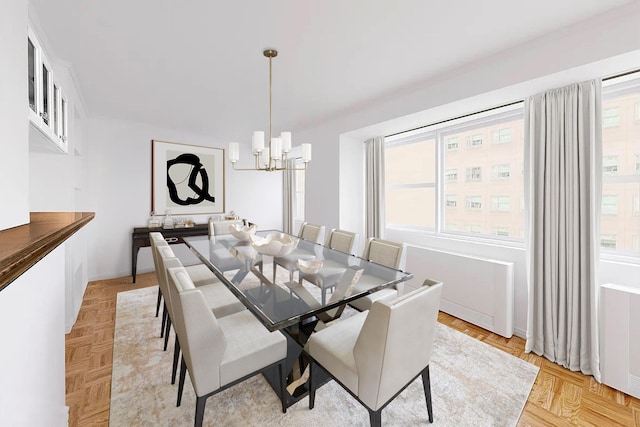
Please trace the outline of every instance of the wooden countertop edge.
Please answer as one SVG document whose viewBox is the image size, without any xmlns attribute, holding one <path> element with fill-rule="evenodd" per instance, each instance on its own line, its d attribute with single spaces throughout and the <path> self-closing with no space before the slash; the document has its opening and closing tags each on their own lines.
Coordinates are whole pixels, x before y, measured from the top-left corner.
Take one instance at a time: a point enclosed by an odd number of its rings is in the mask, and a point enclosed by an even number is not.
<svg viewBox="0 0 640 427">
<path fill-rule="evenodd" d="M 69 216 L 70 212 L 48 213 L 31 213 L 31 223 L 12 229 L 0 231 L 0 236 L 5 235 L 10 236 L 14 230 L 24 227 L 41 227 L 46 226 L 46 233 L 39 235 L 35 233 L 36 237 L 23 238 L 18 249 L 0 259 L 0 292 L 31 267 L 84 226 L 96 216 L 94 212 L 77 212 L 75 218 L 71 221 L 62 218 Z M 55 218 L 57 213 L 60 218 Z"/>
</svg>

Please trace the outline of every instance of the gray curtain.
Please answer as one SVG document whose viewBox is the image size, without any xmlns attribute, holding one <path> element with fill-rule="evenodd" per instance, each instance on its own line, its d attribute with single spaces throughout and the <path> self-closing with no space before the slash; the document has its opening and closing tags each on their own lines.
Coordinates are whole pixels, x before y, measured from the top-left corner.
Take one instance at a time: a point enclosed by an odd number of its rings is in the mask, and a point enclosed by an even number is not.
<svg viewBox="0 0 640 427">
<path fill-rule="evenodd" d="M 574 371 L 581 371 L 600 380 L 597 317 L 597 276 L 599 253 L 602 153 L 601 116 L 601 81 L 595 80 L 548 91 L 525 100 L 525 167 L 528 222 L 528 282 L 529 289 L 526 352 L 533 352 Z"/>
<path fill-rule="evenodd" d="M 283 170 L 283 231 L 289 234 L 293 234 L 294 223 L 293 212 L 296 201 L 295 174 L 295 170 Z M 296 163 L 295 159 L 288 159 L 286 166 L 287 168 L 291 169 L 295 168 Z"/>
<path fill-rule="evenodd" d="M 384 149 L 384 137 L 376 137 L 365 141 L 366 159 L 366 221 L 365 225 L 367 238 L 375 237 L 380 238 L 384 238 L 385 210 L 385 186 L 384 182 L 385 172 Z"/>
</svg>

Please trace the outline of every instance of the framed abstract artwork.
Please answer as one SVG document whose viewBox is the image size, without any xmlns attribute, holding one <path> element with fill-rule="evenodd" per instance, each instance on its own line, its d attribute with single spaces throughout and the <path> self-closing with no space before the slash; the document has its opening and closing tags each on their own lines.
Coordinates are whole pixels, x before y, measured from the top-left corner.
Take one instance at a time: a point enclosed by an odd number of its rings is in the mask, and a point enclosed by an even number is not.
<svg viewBox="0 0 640 427">
<path fill-rule="evenodd" d="M 179 215 L 221 213 L 225 212 L 224 157 L 223 149 L 152 140 L 152 210 L 159 215 L 165 214 L 168 210 L 173 215 Z"/>
</svg>

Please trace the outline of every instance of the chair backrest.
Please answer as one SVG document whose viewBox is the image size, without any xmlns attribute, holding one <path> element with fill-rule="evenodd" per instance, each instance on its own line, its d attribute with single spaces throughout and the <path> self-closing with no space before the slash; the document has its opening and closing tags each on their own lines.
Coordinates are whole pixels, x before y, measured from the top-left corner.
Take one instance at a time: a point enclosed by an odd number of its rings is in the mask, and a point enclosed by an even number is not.
<svg viewBox="0 0 640 427">
<path fill-rule="evenodd" d="M 325 233 L 325 226 L 322 226 L 305 222 L 301 226 L 298 236 L 302 239 L 312 242 L 320 244 L 323 242 Z"/>
<path fill-rule="evenodd" d="M 175 260 L 177 260 L 173 251 L 168 244 L 166 245 L 157 246 L 158 269 L 157 272 L 158 281 L 161 292 L 164 297 L 170 316 L 173 316 L 173 309 L 168 288 L 167 268 L 175 267 Z"/>
<path fill-rule="evenodd" d="M 197 396 L 202 396 L 220 388 L 220 365 L 227 346 L 227 342 L 215 316 L 209 307 L 202 292 L 195 287 L 184 267 L 168 269 L 169 286 L 174 288 L 173 292 L 176 297 L 176 308 L 174 324 L 178 335 L 184 359 L 188 369 L 191 380 Z"/>
<path fill-rule="evenodd" d="M 390 302 L 378 301 L 373 303 L 358 337 L 353 351 L 358 373 L 358 397 L 373 410 L 377 410 L 396 394 L 412 379 L 429 365 L 442 290 L 442 282 L 429 286 L 424 286 Z"/>
<path fill-rule="evenodd" d="M 150 245 L 152 250 L 152 255 L 153 257 L 156 274 L 158 274 L 159 268 L 157 258 L 157 246 L 160 245 L 168 245 L 168 244 L 160 232 L 149 232 L 150 241 Z"/>
<path fill-rule="evenodd" d="M 338 229 L 332 229 L 329 234 L 325 246 L 348 254 L 354 254 L 354 249 L 358 234 L 356 233 Z"/>
<path fill-rule="evenodd" d="M 234 224 L 245 225 L 246 221 L 242 219 L 237 220 L 222 220 L 218 221 L 212 220 L 209 221 L 209 235 L 212 236 L 227 234 L 231 234 L 230 227 Z"/>
<path fill-rule="evenodd" d="M 367 242 L 361 258 L 395 269 L 402 270 L 404 271 L 406 266 L 406 244 L 375 238 L 370 238 Z"/>
</svg>

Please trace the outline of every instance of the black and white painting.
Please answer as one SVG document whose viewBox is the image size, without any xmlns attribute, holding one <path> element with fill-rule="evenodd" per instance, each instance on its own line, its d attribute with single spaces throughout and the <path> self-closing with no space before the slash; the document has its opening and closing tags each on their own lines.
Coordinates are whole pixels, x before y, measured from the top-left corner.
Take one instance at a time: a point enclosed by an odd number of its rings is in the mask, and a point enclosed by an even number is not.
<svg viewBox="0 0 640 427">
<path fill-rule="evenodd" d="M 172 215 L 204 214 L 224 212 L 224 150 L 222 149 L 152 140 L 152 209 L 156 214 L 163 215 L 168 209 Z"/>
</svg>

